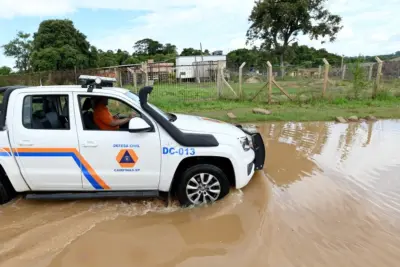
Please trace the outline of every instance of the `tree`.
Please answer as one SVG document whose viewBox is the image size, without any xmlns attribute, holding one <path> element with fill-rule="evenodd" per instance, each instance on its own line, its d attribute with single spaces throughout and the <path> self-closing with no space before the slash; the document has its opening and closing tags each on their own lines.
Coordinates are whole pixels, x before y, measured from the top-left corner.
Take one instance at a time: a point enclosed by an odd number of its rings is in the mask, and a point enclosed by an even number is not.
<svg viewBox="0 0 400 267">
<path fill-rule="evenodd" d="M 199 56 L 201 55 L 201 51 L 193 48 L 184 48 L 181 53 L 180 55 L 183 56 Z"/>
<path fill-rule="evenodd" d="M 319 37 L 329 37 L 329 41 L 332 42 L 336 40 L 337 33 L 342 29 L 340 16 L 331 14 L 324 6 L 326 0 L 257 0 L 249 17 L 251 25 L 247 32 L 247 43 L 260 39 L 263 41 L 262 47 L 268 49 L 274 49 L 280 57 L 282 69 L 284 55 L 290 43 L 293 42 L 300 33 L 309 36 L 311 40 L 318 40 Z"/>
<path fill-rule="evenodd" d="M 134 45 L 135 53 L 135 54 L 140 55 L 155 55 L 163 52 L 163 45 L 157 41 L 148 38 L 137 41 Z"/>
<path fill-rule="evenodd" d="M 177 52 L 177 48 L 176 46 L 169 43 L 168 43 L 163 46 L 163 53 L 164 55 L 171 54 L 175 54 L 176 56 Z"/>
<path fill-rule="evenodd" d="M 91 57 L 94 51 L 91 51 L 90 45 L 86 38 L 86 36 L 75 28 L 71 20 L 46 20 L 40 23 L 38 31 L 33 36 L 33 46 L 31 60 L 34 70 L 56 70 L 73 69 L 74 67 L 85 68 L 90 67 Z"/>
<path fill-rule="evenodd" d="M 7 66 L 2 66 L 4 67 L 0 67 L 0 75 L 8 75 L 10 74 L 12 70 L 11 68 Z"/>
<path fill-rule="evenodd" d="M 122 65 L 126 63 L 126 62 L 130 56 L 130 55 L 127 51 L 123 51 L 120 49 L 118 49 L 116 55 L 115 53 L 116 60 L 118 65 Z"/>
<path fill-rule="evenodd" d="M 32 41 L 30 38 L 30 34 L 24 33 L 20 31 L 20 32 L 17 33 L 17 37 L 11 41 L 9 43 L 2 46 L 4 49 L 4 53 L 6 56 L 13 57 L 16 59 L 16 63 L 15 68 L 16 68 L 21 72 L 25 72 L 29 70 L 30 66 L 30 56 L 32 49 Z"/>
<path fill-rule="evenodd" d="M 89 66 L 91 67 L 95 67 L 95 68 L 99 67 L 99 63 L 98 61 L 99 57 L 99 53 L 98 49 L 94 46 L 92 46 L 90 47 L 89 62 Z"/>
<path fill-rule="evenodd" d="M 303 45 L 299 45 L 296 41 L 287 47 L 285 61 L 290 64 L 298 67 L 302 67 L 306 68 L 311 67 L 317 67 L 323 63 L 323 58 L 325 58 L 333 65 L 340 65 L 341 61 L 341 56 L 330 53 L 324 49 L 317 49 Z M 270 61 L 274 65 L 278 64 L 280 60 L 278 55 L 274 50 L 270 50 L 254 47 L 251 49 L 240 49 L 234 50 L 227 54 L 227 61 L 228 67 L 236 69 L 244 62 L 246 62 L 245 68 L 262 70 L 266 71 L 267 65 L 267 61 Z"/>
<path fill-rule="evenodd" d="M 118 62 L 114 53 L 112 50 L 109 50 L 105 52 L 101 50 L 98 50 L 98 67 L 105 67 L 118 65 Z"/>
<path fill-rule="evenodd" d="M 252 50 L 244 48 L 243 49 L 239 49 L 235 50 L 232 51 L 227 54 L 227 60 L 229 63 L 229 67 L 232 68 L 236 69 L 244 62 L 246 62 L 246 67 L 250 67 L 249 68 L 253 66 L 258 65 L 258 61 L 261 57 L 259 52 L 256 48 Z"/>
<path fill-rule="evenodd" d="M 331 65 L 341 65 L 341 56 L 334 54 L 330 53 L 324 49 L 317 49 L 303 45 L 299 45 L 296 41 L 290 46 L 288 46 L 286 57 L 287 61 L 294 65 L 298 66 L 307 67 L 317 67 L 323 64 L 323 58 L 326 58 Z"/>
<path fill-rule="evenodd" d="M 273 52 L 268 51 L 263 49 L 258 49 L 256 46 L 251 49 L 246 49 L 246 48 L 234 50 L 228 53 L 227 55 L 228 67 L 231 68 L 238 69 L 240 65 L 244 62 L 246 62 L 246 68 L 251 69 L 256 69 L 261 70 L 265 69 L 267 65 L 267 61 L 270 61 L 273 65 L 276 61 Z"/>
</svg>

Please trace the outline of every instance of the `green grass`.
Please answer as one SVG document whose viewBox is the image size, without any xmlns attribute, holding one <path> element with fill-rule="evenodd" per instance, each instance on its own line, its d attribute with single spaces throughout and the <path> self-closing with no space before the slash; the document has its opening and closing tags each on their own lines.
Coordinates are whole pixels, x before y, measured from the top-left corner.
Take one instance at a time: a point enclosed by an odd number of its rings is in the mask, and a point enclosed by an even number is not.
<svg viewBox="0 0 400 267">
<path fill-rule="evenodd" d="M 203 116 L 216 119 L 234 122 L 280 121 L 329 121 L 333 120 L 338 116 L 346 117 L 353 116 L 364 117 L 368 115 L 372 115 L 378 118 L 400 118 L 400 98 L 393 98 L 387 99 L 365 100 L 355 100 L 351 101 L 344 99 L 337 99 L 334 101 L 317 101 L 306 104 L 302 104 L 286 102 L 282 104 L 277 104 L 269 105 L 261 103 L 221 100 L 217 101 L 199 102 L 194 103 L 186 102 L 171 105 L 170 103 L 162 102 L 157 102 L 154 104 L 167 111 L 179 113 L 185 113 Z M 253 114 L 252 109 L 256 107 L 264 108 L 273 112 L 269 115 Z M 234 120 L 228 119 L 227 112 L 232 112 L 238 117 Z"/>
<path fill-rule="evenodd" d="M 272 97 L 275 104 L 267 105 L 267 87 L 262 88 L 265 84 L 243 84 L 244 100 L 237 100 L 231 91 L 225 86 L 220 99 L 214 83 L 155 84 L 153 92 L 150 96 L 149 101 L 164 110 L 169 112 L 193 114 L 233 122 L 282 121 L 327 121 L 334 120 L 336 116 L 348 117 L 354 115 L 360 117 L 364 117 L 371 114 L 379 118 L 400 118 L 400 102 L 399 93 L 400 85 L 399 81 L 387 83 L 376 99 L 372 100 L 372 85 L 363 89 L 358 99 L 354 99 L 355 95 L 352 89 L 352 83 L 347 81 L 333 81 L 329 84 L 325 98 L 322 98 L 321 81 L 311 80 L 290 80 L 277 82 L 294 98 L 292 102 L 277 89 L 273 86 Z M 252 109 L 256 107 L 264 108 L 270 110 L 273 114 L 267 115 L 253 114 Z M 238 118 L 234 120 L 228 119 L 227 112 L 233 112 Z M 238 93 L 238 83 L 230 83 L 234 90 Z"/>
</svg>

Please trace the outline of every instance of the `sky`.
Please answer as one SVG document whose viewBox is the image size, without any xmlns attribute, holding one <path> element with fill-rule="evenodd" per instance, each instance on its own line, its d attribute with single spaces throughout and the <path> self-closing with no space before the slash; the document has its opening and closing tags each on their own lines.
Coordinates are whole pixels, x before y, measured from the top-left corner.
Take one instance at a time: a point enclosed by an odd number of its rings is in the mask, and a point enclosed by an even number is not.
<svg viewBox="0 0 400 267">
<path fill-rule="evenodd" d="M 211 51 L 222 50 L 226 53 L 235 49 L 246 47 L 246 32 L 249 26 L 248 17 L 255 2 L 250 0 L 111 0 L 0 0 L 0 45 L 7 43 L 16 36 L 17 30 L 32 33 L 37 31 L 40 21 L 47 19 L 71 19 L 76 27 L 87 36 L 90 43 L 103 50 L 120 48 L 133 53 L 133 43 L 144 38 L 151 38 L 163 43 L 171 43 L 177 45 L 179 51 L 183 48 L 188 47 L 199 48 L 201 42 L 203 48 Z M 400 50 L 400 0 L 383 0 L 379 1 L 365 0 L 328 0 L 326 4 L 331 12 L 341 15 L 343 19 L 342 23 L 344 27 L 334 43 L 328 43 L 321 45 L 320 41 L 312 41 L 306 36 L 299 36 L 299 43 L 309 45 L 318 48 L 324 48 L 331 52 L 346 56 L 369 55 L 392 53 Z M 5 57 L 1 49 L 0 54 L 0 66 L 6 65 L 11 67 L 15 64 L 13 59 Z"/>
</svg>

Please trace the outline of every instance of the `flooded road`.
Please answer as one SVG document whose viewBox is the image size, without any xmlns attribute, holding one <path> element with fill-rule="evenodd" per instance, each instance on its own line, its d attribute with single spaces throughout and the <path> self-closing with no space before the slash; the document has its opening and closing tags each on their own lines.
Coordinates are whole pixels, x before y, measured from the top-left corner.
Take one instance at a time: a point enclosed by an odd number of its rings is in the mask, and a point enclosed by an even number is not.
<svg viewBox="0 0 400 267">
<path fill-rule="evenodd" d="M 114 200 L 42 202 L 19 199 L 0 208 L 0 266 L 20 266 L 39 267 L 72 266 L 76 267 L 129 266 L 244 266 L 259 267 L 324 266 L 340 267 L 397 266 L 400 260 L 400 121 L 380 121 L 372 123 L 337 124 L 323 122 L 301 123 L 276 123 L 259 125 L 266 144 L 267 156 L 264 172 L 258 172 L 248 186 L 242 190 L 235 190 L 223 200 L 209 207 L 181 209 L 174 203 L 167 208 L 162 201 L 128 201 Z"/>
</svg>

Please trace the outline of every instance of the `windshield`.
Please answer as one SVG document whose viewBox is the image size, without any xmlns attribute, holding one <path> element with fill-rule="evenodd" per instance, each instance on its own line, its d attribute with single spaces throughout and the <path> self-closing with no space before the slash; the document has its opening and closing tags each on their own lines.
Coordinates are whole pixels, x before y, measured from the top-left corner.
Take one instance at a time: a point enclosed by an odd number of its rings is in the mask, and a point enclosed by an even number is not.
<svg viewBox="0 0 400 267">
<path fill-rule="evenodd" d="M 163 111 L 157 107 L 150 103 L 147 104 L 150 106 L 161 115 L 166 119 L 168 120 L 170 119 L 167 113 Z M 140 102 L 139 97 L 135 94 L 129 91 L 126 94 L 127 96 L 133 100 L 140 106 Z"/>
</svg>

